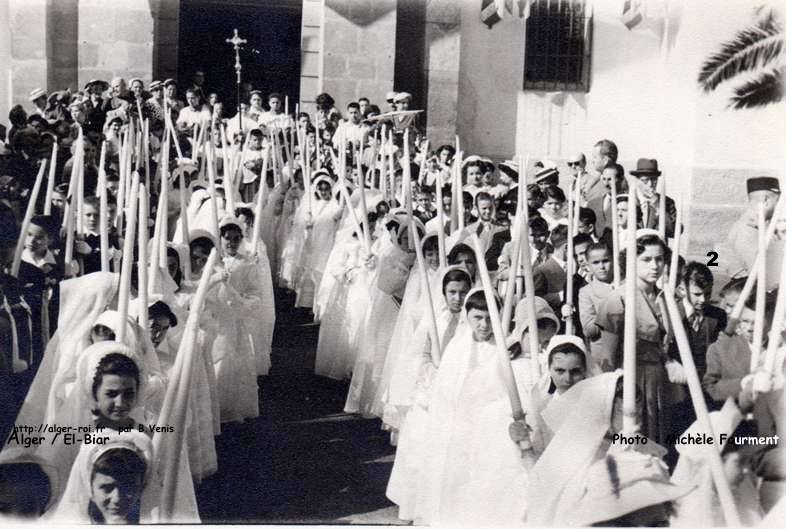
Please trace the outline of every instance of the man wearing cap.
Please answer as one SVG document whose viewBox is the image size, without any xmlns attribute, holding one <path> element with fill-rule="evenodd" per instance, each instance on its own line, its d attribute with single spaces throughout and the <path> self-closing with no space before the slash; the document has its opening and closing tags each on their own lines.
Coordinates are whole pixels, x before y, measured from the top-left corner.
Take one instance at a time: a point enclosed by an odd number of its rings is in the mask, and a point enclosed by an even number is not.
<svg viewBox="0 0 786 529">
<path fill-rule="evenodd" d="M 766 176 L 759 176 L 748 179 L 746 184 L 748 199 L 748 208 L 733 226 L 729 233 L 727 242 L 729 247 L 732 251 L 727 255 L 720 255 L 719 260 L 726 263 L 728 272 L 734 277 L 740 277 L 749 275 L 754 266 L 756 258 L 756 242 L 758 238 L 758 213 L 760 205 L 763 206 L 766 223 L 772 222 L 775 210 L 776 205 L 780 199 L 781 193 L 778 178 Z M 776 288 L 779 280 L 784 244 L 783 240 L 774 238 L 767 247 L 766 256 L 766 284 L 768 290 Z"/>
<path fill-rule="evenodd" d="M 107 111 L 104 107 L 104 102 L 103 93 L 110 87 L 106 81 L 94 79 L 85 84 L 85 90 L 87 97 L 83 104 L 85 115 L 84 126 L 85 132 L 95 135 L 99 135 L 103 133 L 103 128 L 105 124 Z"/>
<path fill-rule="evenodd" d="M 659 229 L 659 216 L 661 195 L 656 192 L 659 177 L 662 173 L 658 170 L 658 160 L 641 158 L 637 162 L 636 169 L 629 172 L 637 178 L 637 208 L 641 215 L 638 228 Z M 676 223 L 676 207 L 674 201 L 666 196 L 666 237 L 673 237 Z"/>
<path fill-rule="evenodd" d="M 417 114 L 405 114 L 403 115 L 397 115 L 393 116 L 394 132 L 403 135 L 406 129 L 410 129 L 410 141 L 411 147 L 414 147 L 414 143 L 416 139 L 417 130 L 416 121 Z M 412 100 L 412 95 L 407 92 L 398 92 L 394 98 L 395 112 L 404 112 L 408 111 Z"/>
<path fill-rule="evenodd" d="M 149 110 L 151 117 L 150 128 L 151 132 L 158 135 L 163 132 L 164 120 L 164 90 L 163 83 L 158 80 L 153 80 L 149 86 L 150 96 L 145 102 L 145 106 Z"/>
<path fill-rule="evenodd" d="M 37 114 L 43 116 L 46 110 L 47 100 L 47 94 L 42 88 L 36 88 L 31 91 L 29 96 L 29 100 L 33 105 L 30 114 Z"/>
<path fill-rule="evenodd" d="M 590 201 L 604 195 L 605 190 L 599 174 L 589 174 L 586 170 L 586 158 L 583 153 L 577 152 L 568 158 L 567 163 L 570 172 L 573 177 L 573 186 L 581 176 L 580 188 L 581 198 L 580 207 L 587 207 Z"/>
<path fill-rule="evenodd" d="M 386 101 L 389 105 L 390 106 L 389 111 L 395 111 L 396 109 L 395 100 L 397 93 L 394 91 L 389 91 L 386 95 Z"/>
</svg>

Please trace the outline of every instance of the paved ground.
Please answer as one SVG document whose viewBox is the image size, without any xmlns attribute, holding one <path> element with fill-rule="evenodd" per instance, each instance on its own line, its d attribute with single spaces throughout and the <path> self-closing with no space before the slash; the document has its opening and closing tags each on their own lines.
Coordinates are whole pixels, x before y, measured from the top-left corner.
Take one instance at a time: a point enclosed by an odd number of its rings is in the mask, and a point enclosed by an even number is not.
<svg viewBox="0 0 786 529">
<path fill-rule="evenodd" d="M 309 323 L 305 316 L 286 309 L 279 312 L 270 376 L 260 379 L 261 417 L 243 424 L 228 425 L 217 439 L 219 472 L 198 486 L 197 494 L 203 522 L 398 524 L 395 506 L 386 499 L 384 493 L 395 453 L 377 420 L 365 420 L 342 412 L 348 385 L 313 376 L 312 371 L 319 327 Z M 281 292 L 278 307 L 291 307 L 291 299 Z"/>
</svg>

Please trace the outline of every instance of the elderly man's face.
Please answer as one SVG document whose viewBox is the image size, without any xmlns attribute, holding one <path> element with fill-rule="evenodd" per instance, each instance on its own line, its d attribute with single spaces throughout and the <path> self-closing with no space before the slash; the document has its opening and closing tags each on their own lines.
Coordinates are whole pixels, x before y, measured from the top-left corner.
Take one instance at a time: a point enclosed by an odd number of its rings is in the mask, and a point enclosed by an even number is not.
<svg viewBox="0 0 786 529">
<path fill-rule="evenodd" d="M 143 85 L 141 81 L 136 80 L 132 83 L 131 88 L 131 90 L 136 98 L 138 98 L 142 97 L 143 89 L 144 89 Z"/>
<path fill-rule="evenodd" d="M 252 107 L 257 108 L 261 108 L 262 104 L 262 99 L 260 95 L 259 94 L 255 94 L 250 97 L 250 103 Z"/>
<path fill-rule="evenodd" d="M 123 78 L 113 80 L 111 87 L 111 91 L 113 96 L 117 97 L 125 95 L 126 90 L 126 83 Z"/>
</svg>

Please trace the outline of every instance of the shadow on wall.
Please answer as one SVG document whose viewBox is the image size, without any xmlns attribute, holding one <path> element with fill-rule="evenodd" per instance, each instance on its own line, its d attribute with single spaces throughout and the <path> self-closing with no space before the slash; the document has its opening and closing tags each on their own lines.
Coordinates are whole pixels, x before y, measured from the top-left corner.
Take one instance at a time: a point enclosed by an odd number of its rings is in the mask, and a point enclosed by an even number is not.
<svg viewBox="0 0 786 529">
<path fill-rule="evenodd" d="M 368 1 L 346 0 L 326 0 L 326 6 L 347 20 L 359 26 L 367 26 L 388 13 L 396 9 L 396 0 L 378 0 Z"/>
</svg>

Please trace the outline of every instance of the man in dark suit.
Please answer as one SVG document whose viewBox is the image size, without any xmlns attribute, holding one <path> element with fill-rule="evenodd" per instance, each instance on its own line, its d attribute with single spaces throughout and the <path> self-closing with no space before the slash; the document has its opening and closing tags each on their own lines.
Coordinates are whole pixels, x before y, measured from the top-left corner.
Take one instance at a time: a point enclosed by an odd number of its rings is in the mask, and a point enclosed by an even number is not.
<svg viewBox="0 0 786 529">
<path fill-rule="evenodd" d="M 598 236 L 601 237 L 607 228 L 611 229 L 612 225 L 611 188 L 613 182 L 616 182 L 616 191 L 618 196 L 628 191 L 624 179 L 624 169 L 620 164 L 613 163 L 604 168 L 601 174 L 601 178 L 604 188 L 604 193 L 599 196 L 595 196 L 588 201 L 587 207 L 595 213 L 596 219 L 595 230 Z"/>
<path fill-rule="evenodd" d="M 536 265 L 533 270 L 533 278 L 535 289 L 535 295 L 547 301 L 556 314 L 561 314 L 561 307 L 563 303 L 564 291 L 567 280 L 567 226 L 559 225 L 551 232 L 551 243 L 553 250 L 550 256 L 541 263 Z"/>
<path fill-rule="evenodd" d="M 640 158 L 637 162 L 637 168 L 629 173 L 636 177 L 638 182 L 637 197 L 637 209 L 642 213 L 638 228 L 659 229 L 660 201 L 663 197 L 656 191 L 658 186 L 658 179 L 662 173 L 658 168 L 658 163 L 656 159 L 650 159 Z M 676 220 L 676 205 L 671 198 L 665 196 L 666 226 L 666 237 L 673 237 Z"/>
</svg>

